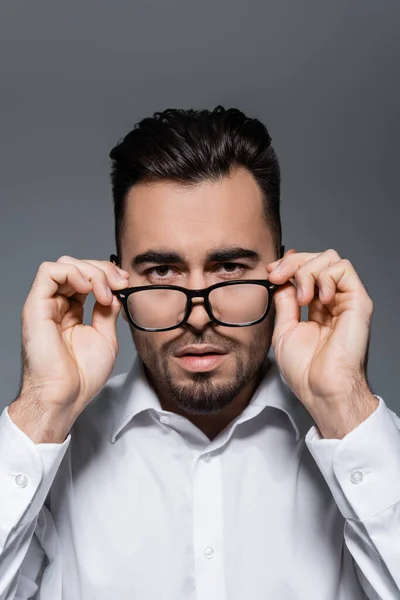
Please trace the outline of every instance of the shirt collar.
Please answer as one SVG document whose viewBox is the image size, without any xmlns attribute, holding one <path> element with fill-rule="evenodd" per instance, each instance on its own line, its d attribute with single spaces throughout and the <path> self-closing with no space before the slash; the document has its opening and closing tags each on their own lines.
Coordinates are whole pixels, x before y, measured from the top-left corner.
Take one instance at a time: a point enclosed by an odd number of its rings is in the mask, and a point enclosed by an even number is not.
<svg viewBox="0 0 400 600">
<path fill-rule="evenodd" d="M 270 365 L 244 412 L 258 414 L 266 407 L 273 407 L 286 413 L 294 429 L 297 441 L 304 435 L 306 430 L 310 425 L 310 415 L 288 386 L 280 372 L 272 350 L 266 360 L 265 365 L 269 360 Z M 143 363 L 137 354 L 119 392 L 119 398 L 116 402 L 112 429 L 111 442 L 115 442 L 116 438 L 126 425 L 141 412 L 152 409 L 159 413 L 163 412 L 158 396 L 148 382 L 145 372 Z"/>
</svg>

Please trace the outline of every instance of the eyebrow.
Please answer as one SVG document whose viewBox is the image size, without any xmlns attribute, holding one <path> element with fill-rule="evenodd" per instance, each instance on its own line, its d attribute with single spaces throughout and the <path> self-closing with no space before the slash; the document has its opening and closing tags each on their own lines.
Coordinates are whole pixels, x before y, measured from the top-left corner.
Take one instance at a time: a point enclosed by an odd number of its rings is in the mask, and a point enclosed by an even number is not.
<svg viewBox="0 0 400 600">
<path fill-rule="evenodd" d="M 206 257 L 206 262 L 229 262 L 233 260 L 246 259 L 256 262 L 260 261 L 261 257 L 259 253 L 249 248 L 245 248 L 237 246 L 230 246 L 228 247 L 215 248 L 208 251 Z M 184 257 L 178 253 L 173 251 L 160 249 L 150 249 L 132 258 L 131 265 L 134 268 L 149 263 L 154 263 L 166 265 L 179 263 L 181 264 L 185 263 Z"/>
</svg>

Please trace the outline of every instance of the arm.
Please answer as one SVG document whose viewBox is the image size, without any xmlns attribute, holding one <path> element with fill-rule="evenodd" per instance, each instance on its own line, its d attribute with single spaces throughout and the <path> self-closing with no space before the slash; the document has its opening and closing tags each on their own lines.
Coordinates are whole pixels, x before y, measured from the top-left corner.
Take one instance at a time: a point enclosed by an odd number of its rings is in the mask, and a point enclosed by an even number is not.
<svg viewBox="0 0 400 600">
<path fill-rule="evenodd" d="M 42 568 L 46 553 L 45 548 L 51 546 L 55 531 L 50 512 L 43 506 L 59 466 L 70 442 L 70 436 L 62 443 L 36 443 L 16 425 L 10 417 L 7 407 L 0 417 L 0 593 L 0 600 L 26 600 L 32 597 L 38 587 L 37 580 Z M 59 599 L 51 596 L 52 600 Z"/>
<path fill-rule="evenodd" d="M 386 406 L 382 398 L 375 396 L 380 401 L 377 409 L 365 420 L 341 439 L 324 439 L 314 425 L 305 437 L 306 444 L 322 473 L 332 493 L 334 499 L 345 520 L 344 536 L 346 545 L 353 557 L 356 571 L 362 587 L 370 600 L 394 600 L 400 598 L 400 418 Z"/>
<path fill-rule="evenodd" d="M 35 593 L 36 578 L 46 579 L 45 590 L 40 587 L 41 600 L 61 600 L 61 571 L 57 569 L 58 559 L 57 536 L 49 511 L 45 510 L 44 504 L 58 468 L 70 442 L 69 432 L 77 417 L 104 386 L 114 366 L 118 351 L 116 323 L 122 305 L 110 291 L 125 288 L 130 275 L 107 261 L 86 261 L 64 255 L 56 263 L 47 261 L 40 265 L 22 310 L 22 378 L 18 397 L 2 414 L 0 420 L 0 600 L 25 600 Z M 92 290 L 97 300 L 92 315 L 92 327 L 83 324 L 83 307 L 88 294 Z M 44 553 L 51 561 L 42 577 L 41 571 Z"/>
</svg>

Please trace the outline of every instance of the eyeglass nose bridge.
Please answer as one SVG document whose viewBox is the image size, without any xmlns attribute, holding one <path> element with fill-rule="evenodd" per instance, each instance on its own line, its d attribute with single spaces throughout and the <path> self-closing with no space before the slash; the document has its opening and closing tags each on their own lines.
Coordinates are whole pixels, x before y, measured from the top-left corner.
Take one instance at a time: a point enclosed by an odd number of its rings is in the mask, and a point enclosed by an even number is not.
<svg viewBox="0 0 400 600">
<path fill-rule="evenodd" d="M 214 286 L 209 286 L 212 288 L 194 289 L 186 289 L 187 302 L 186 311 L 184 321 L 187 322 L 192 312 L 194 306 L 193 299 L 196 298 L 203 298 L 203 306 L 211 322 L 215 320 L 211 307 L 209 300 L 209 294 L 213 287 Z"/>
<path fill-rule="evenodd" d="M 208 289 L 210 288 L 205 288 L 201 289 L 196 289 L 198 290 L 192 289 L 186 289 L 187 295 L 191 300 L 194 298 L 200 297 L 204 299 L 205 300 L 208 294 Z"/>
</svg>

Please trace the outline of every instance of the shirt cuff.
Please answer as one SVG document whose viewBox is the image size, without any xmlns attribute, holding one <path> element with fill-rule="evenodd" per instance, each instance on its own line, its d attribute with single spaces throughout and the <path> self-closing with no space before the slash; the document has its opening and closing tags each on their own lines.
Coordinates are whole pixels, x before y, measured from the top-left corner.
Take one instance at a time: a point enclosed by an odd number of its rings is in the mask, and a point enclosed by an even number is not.
<svg viewBox="0 0 400 600">
<path fill-rule="evenodd" d="M 0 549 L 3 547 L 11 530 L 21 524 L 31 522 L 39 513 L 44 503 L 59 466 L 69 445 L 71 438 L 70 434 L 62 444 L 36 444 L 13 422 L 8 413 L 8 407 L 6 407 L 0 417 L 0 516 Z"/>
<path fill-rule="evenodd" d="M 306 435 L 305 442 L 326 481 L 341 512 L 345 518 L 363 521 L 392 506 L 400 501 L 400 418 L 388 408 L 382 398 L 375 395 L 380 404 L 367 419 L 341 439 L 323 439 L 314 424 Z"/>
</svg>

